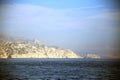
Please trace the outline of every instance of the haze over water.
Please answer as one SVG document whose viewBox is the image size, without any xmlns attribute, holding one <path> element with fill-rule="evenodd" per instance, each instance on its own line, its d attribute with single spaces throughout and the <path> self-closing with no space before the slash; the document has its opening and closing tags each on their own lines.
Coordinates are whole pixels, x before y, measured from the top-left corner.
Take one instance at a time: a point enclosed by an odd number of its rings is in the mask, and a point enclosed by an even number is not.
<svg viewBox="0 0 120 80">
<path fill-rule="evenodd" d="M 1 9 L 2 11 L 1 15 L 2 19 L 1 25 L 3 26 L 3 33 L 8 34 L 13 36 L 22 37 L 33 39 L 37 38 L 41 40 L 41 43 L 45 44 L 45 45 L 61 47 L 61 48 L 70 49 L 79 54 L 89 53 L 93 53 L 98 54 L 105 57 L 108 56 L 112 56 L 109 54 L 119 53 L 119 48 L 115 45 L 118 44 L 117 39 L 117 35 L 119 32 L 118 24 L 119 18 L 118 20 L 119 14 L 119 10 L 117 4 L 118 3 L 113 0 L 92 0 L 90 1 L 86 0 L 82 1 L 78 0 L 68 1 L 69 0 L 64 1 L 64 0 L 59 1 L 53 0 L 48 1 L 42 0 L 10 0 L 6 0 L 1 4 Z"/>
</svg>

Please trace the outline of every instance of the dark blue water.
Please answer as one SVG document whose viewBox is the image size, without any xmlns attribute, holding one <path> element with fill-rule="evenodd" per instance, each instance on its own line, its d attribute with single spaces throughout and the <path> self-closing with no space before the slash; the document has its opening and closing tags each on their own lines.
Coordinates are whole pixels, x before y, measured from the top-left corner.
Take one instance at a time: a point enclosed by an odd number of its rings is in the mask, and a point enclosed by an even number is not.
<svg viewBox="0 0 120 80">
<path fill-rule="evenodd" d="M 120 73 L 120 66 L 119 61 L 111 60 L 103 60 L 87 59 L 89 60 L 83 59 L 0 59 L 0 80 L 118 80 L 119 74 L 117 73 Z"/>
</svg>

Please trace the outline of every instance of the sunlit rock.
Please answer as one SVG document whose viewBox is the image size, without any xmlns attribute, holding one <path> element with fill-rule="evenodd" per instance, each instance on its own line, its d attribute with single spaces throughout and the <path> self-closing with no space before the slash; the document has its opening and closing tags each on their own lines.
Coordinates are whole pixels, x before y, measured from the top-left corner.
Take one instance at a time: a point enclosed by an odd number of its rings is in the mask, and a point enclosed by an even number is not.
<svg viewBox="0 0 120 80">
<path fill-rule="evenodd" d="M 41 45 L 39 40 L 35 40 L 35 42 L 34 42 L 35 44 L 21 42 L 13 42 L 9 41 L 1 42 L 0 45 L 0 58 L 81 58 L 83 57 L 79 56 L 72 51 L 71 50 L 67 50 L 53 47 L 49 47 L 44 45 Z"/>
</svg>

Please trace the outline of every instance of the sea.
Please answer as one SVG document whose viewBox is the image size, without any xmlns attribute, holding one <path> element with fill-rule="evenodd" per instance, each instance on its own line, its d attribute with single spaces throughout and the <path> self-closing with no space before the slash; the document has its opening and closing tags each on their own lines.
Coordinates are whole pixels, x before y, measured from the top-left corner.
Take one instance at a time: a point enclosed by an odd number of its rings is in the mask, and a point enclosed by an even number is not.
<svg viewBox="0 0 120 80">
<path fill-rule="evenodd" d="M 0 80 L 120 80 L 119 78 L 120 68 L 120 60 L 104 59 L 61 59 L 55 58 L 57 59 L 0 59 Z"/>
</svg>

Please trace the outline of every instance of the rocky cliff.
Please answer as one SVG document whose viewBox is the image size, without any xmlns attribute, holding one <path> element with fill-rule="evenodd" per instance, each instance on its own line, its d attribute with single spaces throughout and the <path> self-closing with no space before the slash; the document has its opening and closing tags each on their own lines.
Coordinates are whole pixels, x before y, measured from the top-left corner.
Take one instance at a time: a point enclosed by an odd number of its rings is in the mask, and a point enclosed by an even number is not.
<svg viewBox="0 0 120 80">
<path fill-rule="evenodd" d="M 39 40 L 35 40 L 33 43 L 25 42 L 17 42 L 7 41 L 1 40 L 0 43 L 0 58 L 82 58 L 82 57 L 77 55 L 72 51 L 71 50 L 67 50 L 59 48 L 44 46 L 46 45 L 41 45 Z"/>
</svg>

